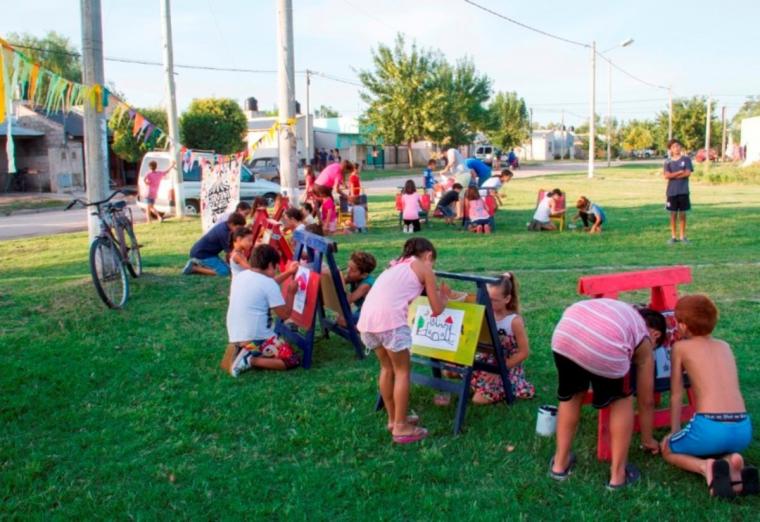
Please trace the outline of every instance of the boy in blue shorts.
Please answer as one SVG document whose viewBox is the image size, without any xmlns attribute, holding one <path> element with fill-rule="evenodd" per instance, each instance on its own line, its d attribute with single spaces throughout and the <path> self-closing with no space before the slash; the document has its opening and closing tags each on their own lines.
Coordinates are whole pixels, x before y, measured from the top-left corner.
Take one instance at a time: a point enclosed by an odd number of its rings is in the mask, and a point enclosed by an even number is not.
<svg viewBox="0 0 760 522">
<path fill-rule="evenodd" d="M 739 386 L 736 364 L 731 348 L 726 342 L 713 338 L 711 334 L 718 318 L 718 312 L 713 302 L 705 295 L 691 295 L 680 298 L 676 305 L 675 315 L 679 331 L 683 339 L 674 344 L 671 354 L 671 434 L 663 440 L 661 447 L 663 456 L 668 463 L 705 477 L 711 495 L 727 498 L 741 495 L 758 494 L 760 490 L 757 467 L 745 466 L 740 453 L 748 447 L 752 438 L 752 427 Z M 695 415 L 683 430 L 680 425 L 683 388 L 682 373 L 686 370 L 696 396 Z"/>
</svg>

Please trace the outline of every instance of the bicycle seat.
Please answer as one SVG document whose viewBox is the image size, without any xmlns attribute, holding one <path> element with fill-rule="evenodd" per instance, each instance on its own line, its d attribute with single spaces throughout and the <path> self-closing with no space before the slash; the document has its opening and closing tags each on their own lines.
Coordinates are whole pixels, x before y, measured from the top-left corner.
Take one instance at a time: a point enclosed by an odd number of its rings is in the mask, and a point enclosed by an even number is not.
<svg viewBox="0 0 760 522">
<path fill-rule="evenodd" d="M 127 206 L 127 202 L 125 201 L 116 201 L 118 202 L 110 203 L 108 204 L 107 209 L 110 211 L 118 211 L 122 210 Z"/>
</svg>

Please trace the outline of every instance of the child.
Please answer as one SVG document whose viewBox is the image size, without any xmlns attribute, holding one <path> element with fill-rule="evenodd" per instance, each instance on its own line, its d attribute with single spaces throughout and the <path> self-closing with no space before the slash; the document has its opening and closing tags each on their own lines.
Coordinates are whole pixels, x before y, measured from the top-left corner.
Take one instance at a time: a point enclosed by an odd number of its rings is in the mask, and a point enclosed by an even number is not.
<svg viewBox="0 0 760 522">
<path fill-rule="evenodd" d="M 354 163 L 354 171 L 350 174 L 348 182 L 348 188 L 349 200 L 353 197 L 358 197 L 361 193 L 360 168 L 359 163 Z"/>
<path fill-rule="evenodd" d="M 326 235 L 331 235 L 335 233 L 337 229 L 337 212 L 335 202 L 332 196 L 321 197 L 321 221 L 322 227 Z"/>
<path fill-rule="evenodd" d="M 402 208 L 402 215 L 404 226 L 403 233 L 410 233 L 419 232 L 421 229 L 419 215 L 421 207 L 420 197 L 416 190 L 416 187 L 412 179 L 406 181 L 401 198 Z"/>
<path fill-rule="evenodd" d="M 557 395 L 560 402 L 557 420 L 556 449 L 549 465 L 549 476 L 558 481 L 567 479 L 576 463 L 571 448 L 581 414 L 581 407 L 591 384 L 593 391 L 592 405 L 598 409 L 610 407 L 610 433 L 611 449 L 610 478 L 606 488 L 611 491 L 618 490 L 637 481 L 640 477 L 640 471 L 626 460 L 633 430 L 634 414 L 630 371 L 632 364 L 636 366 L 636 386 L 642 446 L 648 451 L 658 451 L 658 442 L 653 438 L 654 384 L 654 370 L 653 343 L 643 318 L 632 305 L 614 299 L 598 298 L 578 302 L 567 308 L 553 333 L 551 344 L 558 375 Z"/>
<path fill-rule="evenodd" d="M 426 168 L 423 172 L 423 185 L 425 193 L 429 195 L 432 199 L 435 181 L 433 171 L 436 165 L 436 161 L 434 159 L 430 159 L 427 164 Z"/>
<path fill-rule="evenodd" d="M 304 168 L 305 188 L 303 193 L 301 201 L 306 202 L 310 201 L 314 199 L 314 186 L 316 178 L 313 167 L 310 165 L 306 165 Z"/>
<path fill-rule="evenodd" d="M 251 210 L 250 216 L 254 224 L 258 222 L 266 223 L 269 217 L 267 201 L 266 199 L 260 196 L 254 198 Z"/>
<path fill-rule="evenodd" d="M 467 217 L 469 221 L 469 231 L 476 233 L 480 233 L 491 234 L 490 215 L 484 201 L 480 196 L 479 191 L 476 186 L 472 186 L 467 189 L 465 197 L 467 201 Z"/>
<path fill-rule="evenodd" d="M 163 217 L 155 208 L 155 202 L 161 181 L 170 170 L 176 166 L 174 162 L 164 171 L 157 171 L 157 161 L 150 161 L 149 164 L 150 172 L 144 176 L 144 182 L 147 188 L 147 193 L 145 199 L 147 204 L 146 215 L 147 223 L 150 223 L 152 216 L 156 217 L 161 224 L 163 221 Z"/>
<path fill-rule="evenodd" d="M 315 209 L 313 204 L 311 202 L 307 202 L 302 205 L 303 210 L 305 214 L 305 218 L 304 222 L 306 226 L 310 225 L 315 224 L 319 222 L 318 215 Z"/>
<path fill-rule="evenodd" d="M 690 210 L 689 183 L 689 177 L 693 171 L 692 161 L 688 156 L 682 155 L 682 145 L 677 139 L 671 139 L 668 143 L 668 149 L 671 155 L 670 159 L 665 162 L 663 169 L 663 177 L 668 180 L 666 192 L 667 203 L 666 208 L 670 213 L 670 225 L 671 237 L 668 243 L 673 244 L 680 242 L 685 243 L 689 242 L 686 235 L 686 212 Z M 680 239 L 676 239 L 676 223 L 680 213 Z"/>
<path fill-rule="evenodd" d="M 452 188 L 441 197 L 436 207 L 436 211 L 441 213 L 444 217 L 445 224 L 453 225 L 457 212 L 456 206 L 459 201 L 459 196 L 463 187 L 460 183 L 455 183 Z"/>
<path fill-rule="evenodd" d="M 593 203 L 587 198 L 585 196 L 581 196 L 577 201 L 576 206 L 578 213 L 575 217 L 576 221 L 579 217 L 583 221 L 584 229 L 592 233 L 601 233 L 603 224 L 606 220 L 606 216 L 603 210 L 597 205 Z"/>
<path fill-rule="evenodd" d="M 535 393 L 535 387 L 526 380 L 522 363 L 529 357 L 529 343 L 523 319 L 519 314 L 518 285 L 513 273 L 509 272 L 503 274 L 500 284 L 487 286 L 492 306 L 500 341 L 505 353 L 511 386 L 515 396 L 522 399 L 532 399 Z M 500 376 L 489 372 L 475 370 L 471 382 L 471 387 L 473 394 L 473 404 L 492 404 L 504 399 L 505 393 Z M 495 365 L 496 360 L 493 354 L 479 352 L 475 355 L 477 361 Z"/>
<path fill-rule="evenodd" d="M 401 256 L 396 260 L 379 276 L 366 297 L 357 326 L 366 347 L 375 351 L 380 363 L 379 387 L 388 416 L 387 426 L 395 443 L 402 444 L 411 443 L 426 438 L 428 431 L 416 425 L 416 419 L 407 417 L 410 376 L 411 331 L 408 322 L 408 304 L 421 295 L 424 289 L 428 298 L 433 316 L 437 316 L 445 309 L 446 299 L 445 284 L 438 290 L 433 269 L 437 252 L 429 240 L 419 237 L 406 240 Z"/>
<path fill-rule="evenodd" d="M 287 287 L 284 299 L 279 284 L 297 271 L 297 264 L 293 263 L 287 271 L 275 277 L 276 268 L 280 257 L 276 250 L 269 245 L 263 244 L 255 247 L 251 257 L 251 269 L 240 272 L 233 280 L 230 289 L 229 305 L 226 319 L 229 343 L 221 366 L 236 378 L 241 372 L 254 368 L 284 370 L 296 367 L 300 364 L 300 357 L 288 344 L 276 335 L 273 327 L 272 312 L 282 320 L 288 319 L 291 313 L 293 301 L 297 288 L 296 282 L 292 279 Z"/>
<path fill-rule="evenodd" d="M 688 295 L 678 300 L 675 309 L 676 324 L 683 339 L 675 343 L 671 352 L 671 434 L 663 440 L 661 447 L 664 459 L 675 466 L 704 476 L 711 494 L 725 498 L 733 497 L 737 494 L 759 494 L 758 469 L 744 466 L 743 459 L 739 453 L 748 447 L 752 439 L 752 427 L 739 386 L 736 363 L 730 345 L 711 336 L 718 318 L 718 312 L 713 302 L 705 295 Z M 687 426 L 681 430 L 681 415 L 683 387 L 682 370 L 687 372 L 696 396 L 696 413 Z M 721 454 L 721 458 L 704 458 Z"/>
<path fill-rule="evenodd" d="M 367 211 L 365 205 L 359 204 L 358 201 L 358 197 L 354 197 L 352 203 L 351 209 L 352 219 L 352 228 L 359 233 L 365 233 L 367 230 L 367 216 L 366 218 Z"/>
<path fill-rule="evenodd" d="M 499 206 L 503 206 L 503 202 L 500 197 L 499 192 L 502 186 L 510 181 L 513 177 L 513 173 L 507 169 L 503 169 L 498 176 L 493 176 L 484 182 L 480 187 L 481 190 L 485 190 L 487 194 L 493 194 L 497 201 Z"/>
<path fill-rule="evenodd" d="M 536 208 L 532 221 L 528 225 L 528 230 L 532 231 L 557 230 L 556 226 L 551 221 L 551 217 L 557 217 L 562 215 L 565 211 L 558 209 L 562 196 L 562 191 L 556 188 L 545 194 L 543 199 L 539 203 Z"/>
<path fill-rule="evenodd" d="M 251 229 L 246 226 L 240 226 L 232 233 L 232 249 L 229 260 L 231 273 L 233 278 L 242 271 L 250 269 L 251 267 L 248 261 L 248 253 L 250 253 L 253 243 L 253 234 Z"/>
<path fill-rule="evenodd" d="M 292 233 L 298 230 L 304 230 L 306 225 L 305 221 L 306 217 L 302 209 L 294 207 L 290 207 L 285 210 L 283 217 L 284 227 L 285 231 Z"/>
<path fill-rule="evenodd" d="M 375 278 L 371 275 L 376 267 L 376 259 L 371 254 L 364 252 L 358 251 L 351 254 L 347 270 L 344 277 L 346 283 L 348 283 L 350 292 L 348 296 L 349 304 L 353 304 L 357 309 L 352 313 L 354 324 L 358 322 L 362 306 L 368 293 L 375 282 Z M 342 321 L 344 327 L 346 321 Z"/>
</svg>

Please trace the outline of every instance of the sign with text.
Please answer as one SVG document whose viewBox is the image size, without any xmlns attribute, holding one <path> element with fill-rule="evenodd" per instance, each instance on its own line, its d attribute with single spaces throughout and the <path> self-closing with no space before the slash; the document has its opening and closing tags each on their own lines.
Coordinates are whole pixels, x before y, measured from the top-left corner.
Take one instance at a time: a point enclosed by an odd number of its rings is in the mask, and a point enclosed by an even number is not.
<svg viewBox="0 0 760 522">
<path fill-rule="evenodd" d="M 428 300 L 423 296 L 414 301 L 410 307 L 409 318 L 412 334 L 412 353 L 445 361 L 468 366 L 472 366 L 485 311 L 484 305 L 449 301 L 447 308 L 438 316 L 432 316 Z"/>
<path fill-rule="evenodd" d="M 212 164 L 203 158 L 201 161 L 202 175 L 200 196 L 201 200 L 201 212 L 202 224 L 204 232 L 216 224 L 221 215 L 233 212 L 240 200 L 240 163 L 234 159 L 224 163 Z"/>
</svg>

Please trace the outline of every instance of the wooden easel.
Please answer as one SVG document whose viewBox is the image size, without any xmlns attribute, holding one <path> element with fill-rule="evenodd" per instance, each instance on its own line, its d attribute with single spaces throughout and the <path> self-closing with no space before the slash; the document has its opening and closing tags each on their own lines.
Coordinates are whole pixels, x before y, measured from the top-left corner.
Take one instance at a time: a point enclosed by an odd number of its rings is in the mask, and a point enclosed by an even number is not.
<svg viewBox="0 0 760 522">
<path fill-rule="evenodd" d="M 460 365 L 420 355 L 412 355 L 411 360 L 413 364 L 431 368 L 432 376 L 415 372 L 411 372 L 411 379 L 413 383 L 456 395 L 457 403 L 453 430 L 455 435 L 461 432 L 470 395 L 470 384 L 475 369 L 500 375 L 505 392 L 505 403 L 512 404 L 514 400 L 514 394 L 509 380 L 504 351 L 501 345 L 490 299 L 487 290 L 487 285 L 494 285 L 500 283 L 498 278 L 443 272 L 436 272 L 436 277 L 475 283 L 477 290 L 473 303 L 482 305 L 485 309 L 477 350 L 494 350 L 496 365 L 476 361 L 474 356 L 470 365 Z M 457 374 L 461 379 L 451 380 L 442 378 L 444 371 Z M 376 411 L 383 408 L 382 396 L 377 398 Z"/>
<path fill-rule="evenodd" d="M 279 267 L 281 271 L 286 270 L 288 263 L 294 259 L 292 248 L 281 230 L 281 226 L 280 222 L 272 219 L 268 219 L 265 221 L 255 221 L 253 225 L 253 232 L 254 244 L 261 242 L 268 244 L 275 248 L 280 253 L 280 260 Z"/>
<path fill-rule="evenodd" d="M 361 341 L 350 313 L 350 306 L 340 278 L 340 272 L 335 261 L 334 254 L 337 249 L 337 244 L 329 239 L 301 230 L 297 230 L 293 237 L 295 243 L 294 260 L 307 259 L 305 264 L 313 272 L 322 274 L 321 287 L 311 321 L 312 327 L 301 333 L 295 325 L 291 326 L 278 320 L 276 327 L 277 333 L 300 348 L 304 355 L 302 366 L 306 369 L 310 368 L 312 363 L 316 326 L 316 316 L 318 316 L 325 338 L 332 331 L 348 340 L 353 346 L 358 358 L 364 358 L 364 347 Z M 339 326 L 333 321 L 325 317 L 324 311 L 326 300 L 330 300 L 329 310 L 335 305 L 346 320 L 346 328 Z M 331 289 L 326 286 L 326 277 L 329 273 L 330 281 L 338 281 L 338 284 L 331 285 Z M 327 270 L 322 269 L 325 265 Z"/>
</svg>

